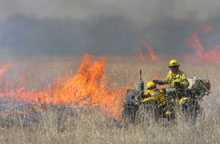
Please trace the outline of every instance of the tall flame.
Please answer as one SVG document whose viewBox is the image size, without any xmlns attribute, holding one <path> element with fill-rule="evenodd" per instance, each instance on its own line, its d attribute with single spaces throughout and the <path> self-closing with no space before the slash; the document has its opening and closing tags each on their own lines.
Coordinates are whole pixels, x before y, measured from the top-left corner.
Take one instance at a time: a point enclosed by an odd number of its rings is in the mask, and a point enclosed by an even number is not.
<svg viewBox="0 0 220 144">
<path fill-rule="evenodd" d="M 145 61 L 147 58 L 143 53 L 142 49 L 140 48 L 137 49 L 137 50 L 139 54 L 140 58 L 141 61 Z"/>
<path fill-rule="evenodd" d="M 147 47 L 148 53 L 150 55 L 146 55 L 144 54 L 142 49 L 140 48 L 137 49 L 138 53 L 140 57 L 140 60 L 143 61 L 150 60 L 148 61 L 156 62 L 159 58 L 159 56 L 155 54 L 155 53 L 152 46 L 150 45 L 145 41 L 143 41 L 143 45 L 146 49 Z"/>
<path fill-rule="evenodd" d="M 4 64 L 3 68 L 0 69 L 0 85 L 2 82 L 2 77 L 5 72 L 11 67 L 11 63 L 9 63 L 5 65 Z"/>
<path fill-rule="evenodd" d="M 188 47 L 191 47 L 195 49 L 196 51 L 196 55 L 198 60 L 204 62 L 215 63 L 220 64 L 220 47 L 219 45 L 209 46 L 211 47 L 207 50 L 209 51 L 205 51 L 205 49 L 202 44 L 200 40 L 198 35 L 198 31 L 194 32 L 192 36 L 188 39 L 187 44 Z M 203 29 L 205 33 L 206 32 L 210 32 L 212 29 L 212 27 L 210 26 L 208 26 Z M 188 55 L 187 54 L 184 58 L 186 59 L 184 60 L 193 59 L 192 56 Z"/>
<path fill-rule="evenodd" d="M 212 26 L 209 25 L 204 27 L 204 32 L 208 32 L 212 31 Z"/>
<path fill-rule="evenodd" d="M 154 62 L 158 59 L 156 55 L 153 50 L 152 46 L 150 45 L 145 41 L 143 41 L 143 45 L 148 49 L 148 53 L 149 53 L 152 61 Z"/>
<path fill-rule="evenodd" d="M 198 37 L 198 32 L 196 32 L 188 39 L 187 44 L 188 47 L 191 47 L 197 50 L 196 53 L 197 57 L 201 60 L 204 60 L 204 53 L 205 51 L 203 47 L 199 38 Z"/>
<path fill-rule="evenodd" d="M 87 109 L 86 108 L 98 109 L 101 113 L 105 113 L 116 118 L 118 118 L 121 116 L 122 106 L 125 95 L 125 89 L 116 89 L 114 90 L 109 87 L 104 70 L 105 70 L 106 62 L 104 57 L 99 58 L 99 60 L 94 61 L 94 57 L 88 54 L 84 56 L 81 66 L 75 76 L 67 76 L 57 80 L 54 82 L 51 88 L 43 91 L 35 92 L 26 92 L 24 88 L 17 89 L 15 93 L 8 92 L 4 95 L 11 97 L 19 99 L 34 104 L 43 105 L 47 104 L 60 105 L 58 104 L 75 106 Z"/>
</svg>

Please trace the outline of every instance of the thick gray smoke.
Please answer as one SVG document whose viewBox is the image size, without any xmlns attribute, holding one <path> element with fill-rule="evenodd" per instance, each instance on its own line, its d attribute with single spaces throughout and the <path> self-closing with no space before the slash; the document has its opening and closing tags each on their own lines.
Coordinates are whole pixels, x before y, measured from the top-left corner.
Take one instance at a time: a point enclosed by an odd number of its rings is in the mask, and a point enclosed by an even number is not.
<svg viewBox="0 0 220 144">
<path fill-rule="evenodd" d="M 144 40 L 154 47 L 156 53 L 163 54 L 181 54 L 191 51 L 186 46 L 186 38 L 201 27 L 207 25 L 211 25 L 215 31 L 205 37 L 201 37 L 203 43 L 207 47 L 208 41 L 212 41 L 216 44 L 220 43 L 219 39 L 220 25 L 219 27 L 220 5 L 220 0 L 214 0 L 162 0 L 102 0 L 40 0 L 36 1 L 24 0 L 0 0 L 0 53 L 6 55 L 18 56 L 29 55 L 73 55 L 87 53 L 99 55 L 134 55 L 138 47 L 143 47 L 142 41 Z"/>
</svg>

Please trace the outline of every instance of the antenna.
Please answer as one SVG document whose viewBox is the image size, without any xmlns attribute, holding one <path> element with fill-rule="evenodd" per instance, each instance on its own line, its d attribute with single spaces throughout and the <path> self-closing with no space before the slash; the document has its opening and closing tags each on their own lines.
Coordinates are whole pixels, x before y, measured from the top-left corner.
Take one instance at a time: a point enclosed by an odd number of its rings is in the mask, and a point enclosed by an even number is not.
<svg viewBox="0 0 220 144">
<path fill-rule="evenodd" d="M 140 81 L 142 81 L 142 70 L 140 70 Z"/>
<path fill-rule="evenodd" d="M 140 81 L 138 83 L 138 89 L 140 97 L 143 97 L 144 93 L 144 83 L 142 79 L 142 70 L 140 70 Z"/>
</svg>

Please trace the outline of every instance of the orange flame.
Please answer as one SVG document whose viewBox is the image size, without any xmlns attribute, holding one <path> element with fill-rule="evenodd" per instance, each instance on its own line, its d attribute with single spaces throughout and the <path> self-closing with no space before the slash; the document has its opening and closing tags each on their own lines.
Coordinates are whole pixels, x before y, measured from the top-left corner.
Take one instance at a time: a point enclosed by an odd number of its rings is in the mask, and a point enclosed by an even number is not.
<svg viewBox="0 0 220 144">
<path fill-rule="evenodd" d="M 147 48 L 149 55 L 148 57 L 148 55 L 144 55 L 144 54 L 141 48 L 138 48 L 137 51 L 140 57 L 140 60 L 143 61 L 149 60 L 150 61 L 155 62 L 159 59 L 157 55 L 155 53 L 151 45 L 150 45 L 145 41 L 143 41 L 143 44 L 145 48 Z"/>
<path fill-rule="evenodd" d="M 140 58 L 141 61 L 145 61 L 147 59 L 145 55 L 144 56 L 143 52 L 141 48 L 138 48 L 137 50 L 139 54 Z"/>
<path fill-rule="evenodd" d="M 147 48 L 149 53 L 151 57 L 151 59 L 153 62 L 157 61 L 158 58 L 157 57 L 153 50 L 152 46 L 151 46 L 145 41 L 143 41 L 143 45 Z"/>
<path fill-rule="evenodd" d="M 187 22 L 189 20 L 188 16 L 184 16 L 184 20 Z"/>
<path fill-rule="evenodd" d="M 198 60 L 204 62 L 215 63 L 220 64 L 220 46 L 218 45 L 213 46 L 213 47 L 211 46 L 208 51 L 205 51 L 205 49 L 201 43 L 201 42 L 198 36 L 198 32 L 197 31 L 188 39 L 187 44 L 187 46 L 196 49 L 196 55 Z M 193 56 L 191 55 L 187 55 L 183 58 L 186 60 L 193 59 Z M 206 32 L 208 32 L 212 30 L 212 27 L 211 26 L 207 26 L 204 30 Z"/>
<path fill-rule="evenodd" d="M 5 65 L 4 64 L 3 68 L 0 69 L 0 85 L 2 82 L 2 77 L 5 72 L 11 67 L 11 63 L 9 63 Z"/>
<path fill-rule="evenodd" d="M 76 75 L 72 76 L 67 76 L 55 81 L 50 89 L 44 91 L 36 92 L 25 92 L 24 88 L 17 89 L 15 93 L 11 93 L 10 91 L 6 93 L 7 96 L 23 100 L 30 103 L 39 105 L 51 104 L 55 105 L 59 104 L 76 106 L 83 108 L 90 108 L 99 109 L 101 113 L 107 114 L 116 118 L 121 118 L 122 106 L 125 95 L 125 89 L 117 89 L 113 90 L 109 87 L 104 70 L 105 70 L 106 62 L 104 57 L 99 58 L 99 60 L 94 61 L 94 57 L 88 54 L 84 56 L 84 57 L 81 65 Z"/>
<path fill-rule="evenodd" d="M 210 32 L 212 30 L 212 26 L 208 26 L 204 27 L 204 32 Z"/>
<path fill-rule="evenodd" d="M 199 38 L 198 37 L 198 32 L 196 32 L 188 39 L 187 44 L 188 47 L 191 47 L 197 50 L 196 54 L 197 56 L 200 60 L 204 60 L 204 54 L 203 56 L 204 52 L 204 49 Z"/>
</svg>

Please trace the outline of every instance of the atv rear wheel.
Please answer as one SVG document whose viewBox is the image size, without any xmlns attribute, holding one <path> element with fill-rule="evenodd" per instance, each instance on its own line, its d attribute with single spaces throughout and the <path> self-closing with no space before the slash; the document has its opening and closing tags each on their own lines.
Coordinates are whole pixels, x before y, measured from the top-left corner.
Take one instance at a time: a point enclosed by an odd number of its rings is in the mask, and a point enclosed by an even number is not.
<svg viewBox="0 0 220 144">
<path fill-rule="evenodd" d="M 130 106 L 125 104 L 123 108 L 122 116 L 123 118 L 123 122 L 126 124 L 130 123 L 134 123 L 135 119 L 135 115 L 137 110 L 136 106 Z"/>
<path fill-rule="evenodd" d="M 127 92 L 125 100 L 123 107 L 122 118 L 123 116 L 123 122 L 126 124 L 130 123 L 134 123 L 135 119 L 136 112 L 138 108 L 138 106 L 136 104 L 135 99 L 138 95 L 139 94 L 137 90 L 133 89 L 129 90 L 127 90 Z"/>
</svg>

